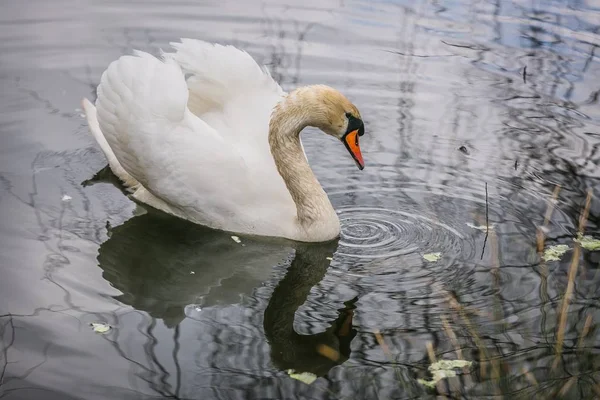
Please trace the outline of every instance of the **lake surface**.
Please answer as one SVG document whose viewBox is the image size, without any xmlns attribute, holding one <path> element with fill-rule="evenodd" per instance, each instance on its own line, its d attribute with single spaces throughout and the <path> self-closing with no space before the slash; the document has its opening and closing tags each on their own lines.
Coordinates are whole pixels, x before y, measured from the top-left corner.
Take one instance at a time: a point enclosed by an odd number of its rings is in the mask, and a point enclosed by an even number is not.
<svg viewBox="0 0 600 400">
<path fill-rule="evenodd" d="M 0 399 L 424 399 L 433 398 L 600 399 L 600 253 L 580 249 L 574 241 L 589 192 L 585 233 L 600 237 L 600 4 L 599 0 L 481 1 L 336 0 L 204 1 L 31 0 L 2 2 L 0 21 Z M 303 135 L 309 161 L 340 215 L 343 233 L 339 242 L 313 245 L 230 237 L 141 207 L 132 202 L 107 170 L 105 158 L 92 138 L 80 110 L 81 97 L 93 98 L 102 72 L 111 61 L 135 48 L 155 53 L 182 36 L 237 45 L 263 63 L 286 90 L 319 82 L 339 88 L 359 107 L 367 128 L 361 143 L 367 168 L 360 172 L 341 145 L 309 128 Z M 431 378 L 432 355 L 437 360 L 465 359 L 474 363 L 429 389 L 418 380 Z M 565 244 L 572 248 L 558 261 L 542 261 L 537 247 Z M 288 369 L 315 374 L 318 378 L 310 385 L 288 376 Z M 103 334 L 92 331 L 91 323 L 108 323 L 113 329 Z M 423 255 L 440 252 L 441 260 L 428 262 Z"/>
</svg>

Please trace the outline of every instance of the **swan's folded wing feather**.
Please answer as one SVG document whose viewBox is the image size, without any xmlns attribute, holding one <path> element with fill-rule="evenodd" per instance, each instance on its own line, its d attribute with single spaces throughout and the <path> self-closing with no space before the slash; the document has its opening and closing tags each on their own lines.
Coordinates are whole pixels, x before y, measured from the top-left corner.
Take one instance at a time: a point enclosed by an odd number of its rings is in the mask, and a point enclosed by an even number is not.
<svg viewBox="0 0 600 400">
<path fill-rule="evenodd" d="M 274 107 L 286 93 L 273 79 L 266 68 L 260 67 L 248 53 L 234 47 L 215 44 L 193 39 L 182 39 L 180 43 L 171 43 L 177 52 L 164 54 L 164 58 L 173 60 L 179 64 L 187 77 L 189 92 L 188 106 L 191 111 L 219 131 L 224 138 L 238 147 L 246 162 L 258 171 L 268 166 L 274 168 L 268 144 L 269 121 Z"/>
<path fill-rule="evenodd" d="M 163 57 L 176 61 L 188 77 L 187 82 L 191 96 L 190 103 L 194 103 L 195 107 L 189 107 L 195 114 L 202 114 L 214 108 L 222 108 L 236 98 L 249 95 L 264 94 L 279 96 L 285 94 L 278 83 L 273 80 L 268 70 L 264 67 L 260 67 L 248 53 L 233 46 L 209 43 L 200 40 L 183 38 L 180 42 L 174 42 L 170 45 L 177 51 L 173 53 L 165 53 Z M 250 105 L 253 99 L 249 98 Z"/>
<path fill-rule="evenodd" d="M 182 121 L 187 103 L 187 91 L 178 66 L 173 64 L 166 64 L 148 55 L 150 57 L 124 56 L 113 62 L 103 74 L 98 89 L 98 97 L 96 103 L 98 119 L 101 130 L 119 162 L 128 173 L 145 186 L 148 184 L 146 159 L 138 157 L 150 150 L 151 143 L 146 139 L 153 134 L 142 130 L 149 129 L 170 129 L 169 124 L 173 125 Z"/>
<path fill-rule="evenodd" d="M 187 108 L 188 90 L 180 67 L 174 62 L 163 62 L 145 53 L 137 52 L 135 56 L 124 56 L 112 63 L 102 76 L 96 103 L 98 119 L 101 130 L 122 167 L 151 193 L 184 213 L 193 213 L 195 221 L 216 227 L 228 217 L 229 210 L 234 209 L 227 201 L 243 198 L 246 167 L 242 158 L 216 130 L 193 114 Z M 206 213 L 206 221 L 201 217 Z"/>
</svg>

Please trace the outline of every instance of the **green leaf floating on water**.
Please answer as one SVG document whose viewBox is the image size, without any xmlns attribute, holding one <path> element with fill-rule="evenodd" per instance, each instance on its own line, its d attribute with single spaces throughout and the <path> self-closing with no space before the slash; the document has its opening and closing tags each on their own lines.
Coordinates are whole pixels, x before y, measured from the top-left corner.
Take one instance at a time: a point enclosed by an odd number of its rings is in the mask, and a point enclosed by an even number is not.
<svg viewBox="0 0 600 400">
<path fill-rule="evenodd" d="M 314 374 L 307 372 L 297 373 L 292 369 L 288 369 L 290 370 L 287 370 L 288 375 L 292 378 L 300 381 L 309 385 L 313 383 L 317 378 L 318 377 Z"/>
<path fill-rule="evenodd" d="M 439 260 L 440 259 L 442 255 L 440 252 L 435 252 L 437 253 L 430 253 L 423 255 L 423 258 L 427 261 L 431 262 L 435 262 Z"/>
<path fill-rule="evenodd" d="M 567 251 L 571 248 L 567 245 L 561 244 L 562 245 L 557 245 L 549 246 L 545 251 L 542 257 L 544 261 L 559 261 L 566 251 Z"/>
<path fill-rule="evenodd" d="M 457 359 L 459 360 L 441 360 L 434 363 L 427 368 L 431 371 L 439 371 L 450 370 L 456 368 L 461 368 L 472 365 L 472 361 L 463 360 Z"/>
<path fill-rule="evenodd" d="M 453 370 L 456 368 L 461 368 L 472 365 L 472 361 L 462 360 L 441 360 L 434 363 L 427 368 L 432 373 L 433 379 L 431 380 L 418 379 L 418 382 L 425 386 L 433 388 L 441 379 L 448 378 L 456 376 L 456 371 Z"/>
<path fill-rule="evenodd" d="M 579 234 L 577 239 L 574 239 L 574 241 L 580 243 L 581 247 L 587 250 L 594 251 L 600 250 L 600 240 L 588 235 L 584 236 L 580 234 Z"/>
<path fill-rule="evenodd" d="M 111 329 L 111 326 L 105 323 L 93 323 L 89 324 L 91 325 L 94 332 L 103 334 L 107 332 Z"/>
</svg>

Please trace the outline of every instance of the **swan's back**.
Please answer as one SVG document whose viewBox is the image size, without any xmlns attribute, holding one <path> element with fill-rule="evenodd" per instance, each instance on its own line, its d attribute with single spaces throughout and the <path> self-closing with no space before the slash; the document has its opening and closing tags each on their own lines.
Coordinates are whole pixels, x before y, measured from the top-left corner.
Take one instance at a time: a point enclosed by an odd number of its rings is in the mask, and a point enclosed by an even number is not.
<svg viewBox="0 0 600 400">
<path fill-rule="evenodd" d="M 112 63 L 102 76 L 95 108 L 90 104 L 85 107 L 90 127 L 107 157 L 113 171 L 136 189 L 134 197 L 153 206 L 182 217 L 214 228 L 273 236 L 287 236 L 276 223 L 294 219 L 296 210 L 290 195 L 277 171 L 268 146 L 268 128 L 271 111 L 284 93 L 266 72 L 260 68 L 248 54 L 232 47 L 215 45 L 187 39 L 174 46 L 177 52 L 165 55 L 165 62 L 143 52 L 137 52 L 132 56 L 124 56 Z"/>
</svg>

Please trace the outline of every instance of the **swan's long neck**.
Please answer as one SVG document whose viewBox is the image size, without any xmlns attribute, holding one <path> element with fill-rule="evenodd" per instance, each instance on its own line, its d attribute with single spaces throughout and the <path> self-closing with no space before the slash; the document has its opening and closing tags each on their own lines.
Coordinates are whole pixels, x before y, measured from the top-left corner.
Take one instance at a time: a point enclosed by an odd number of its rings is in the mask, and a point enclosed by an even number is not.
<svg viewBox="0 0 600 400">
<path fill-rule="evenodd" d="M 307 126 L 323 126 L 324 111 L 321 104 L 318 100 L 318 94 L 310 87 L 305 87 L 292 92 L 277 105 L 272 115 L 270 123 L 269 140 L 271 152 L 278 170 L 284 181 L 296 205 L 298 221 L 307 231 L 315 223 L 322 224 L 329 221 L 329 225 L 337 225 L 339 231 L 339 223 L 335 212 L 328 197 L 315 176 L 307 161 L 303 151 L 299 136 L 301 131 Z"/>
</svg>

